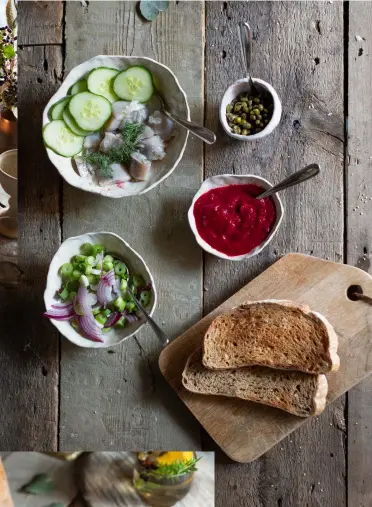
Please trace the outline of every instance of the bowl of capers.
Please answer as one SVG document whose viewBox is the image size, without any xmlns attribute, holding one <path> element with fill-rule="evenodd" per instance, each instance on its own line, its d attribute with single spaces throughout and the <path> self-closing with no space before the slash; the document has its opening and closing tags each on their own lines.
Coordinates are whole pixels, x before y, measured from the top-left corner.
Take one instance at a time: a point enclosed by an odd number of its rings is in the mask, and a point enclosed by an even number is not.
<svg viewBox="0 0 372 507">
<path fill-rule="evenodd" d="M 226 133 L 233 138 L 245 141 L 252 141 L 264 138 L 271 133 L 280 122 L 282 110 L 281 102 L 275 90 L 269 83 L 257 78 L 252 78 L 254 89 L 247 93 L 248 83 L 247 79 L 241 79 L 232 84 L 226 91 L 223 97 L 220 108 L 220 121 Z"/>
</svg>

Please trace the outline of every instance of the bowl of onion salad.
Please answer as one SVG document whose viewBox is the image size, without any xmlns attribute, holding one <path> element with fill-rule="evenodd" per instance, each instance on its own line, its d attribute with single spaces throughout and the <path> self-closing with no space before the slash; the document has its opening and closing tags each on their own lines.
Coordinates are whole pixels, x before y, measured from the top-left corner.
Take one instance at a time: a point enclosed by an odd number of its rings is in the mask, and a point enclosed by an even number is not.
<svg viewBox="0 0 372 507">
<path fill-rule="evenodd" d="M 115 234 L 107 232 L 86 234 L 68 239 L 63 243 L 55 255 L 50 266 L 44 298 L 46 309 L 45 314 L 64 336 L 77 345 L 96 348 L 107 347 L 117 344 L 136 333 L 146 322 L 127 291 L 128 287 L 152 316 L 156 305 L 156 291 L 153 278 L 144 260 L 121 238 Z"/>
</svg>

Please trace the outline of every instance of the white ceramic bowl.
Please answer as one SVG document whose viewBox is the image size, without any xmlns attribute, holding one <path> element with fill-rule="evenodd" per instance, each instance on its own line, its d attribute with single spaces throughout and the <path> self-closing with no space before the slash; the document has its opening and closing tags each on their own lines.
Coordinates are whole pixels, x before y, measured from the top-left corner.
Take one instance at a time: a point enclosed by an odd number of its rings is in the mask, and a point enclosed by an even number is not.
<svg viewBox="0 0 372 507">
<path fill-rule="evenodd" d="M 52 105 L 67 95 L 70 88 L 75 82 L 87 76 L 89 72 L 95 68 L 104 66 L 122 70 L 134 65 L 140 65 L 145 67 L 152 73 L 156 90 L 163 96 L 171 111 L 184 118 L 190 120 L 190 113 L 186 95 L 172 71 L 164 65 L 149 58 L 143 57 L 115 56 L 100 55 L 90 59 L 74 68 L 67 76 L 59 89 L 49 101 L 43 112 L 43 127 L 49 122 L 48 113 Z M 122 189 L 116 185 L 100 186 L 89 177 L 85 178 L 80 177 L 73 165 L 71 158 L 66 158 L 56 154 L 53 150 L 46 148 L 48 157 L 64 179 L 71 185 L 86 191 L 114 198 L 119 198 L 132 195 L 143 194 L 156 186 L 173 172 L 181 159 L 187 143 L 188 133 L 186 129 L 176 127 L 176 135 L 168 144 L 165 158 L 160 161 L 153 162 L 148 181 L 126 184 Z M 150 113 L 159 108 L 159 101 L 153 96 L 148 105 Z"/>
<path fill-rule="evenodd" d="M 95 232 L 93 233 L 88 233 L 75 237 L 71 237 L 64 241 L 54 256 L 50 265 L 47 279 L 47 283 L 44 295 L 44 300 L 46 309 L 50 309 L 52 304 L 57 303 L 56 292 L 61 286 L 61 278 L 59 274 L 59 270 L 62 264 L 69 262 L 73 256 L 80 253 L 80 248 L 84 243 L 101 244 L 111 253 L 115 253 L 121 258 L 127 261 L 129 266 L 135 274 L 142 275 L 147 283 L 151 283 L 152 287 L 152 295 L 150 304 L 145 308 L 151 317 L 155 311 L 157 300 L 157 295 L 154 281 L 149 269 L 141 256 L 129 246 L 129 244 L 116 234 L 108 232 Z M 51 321 L 62 335 L 75 344 L 82 347 L 93 348 L 104 348 L 116 345 L 135 334 L 146 322 L 142 316 L 140 320 L 134 323 L 129 323 L 122 329 L 112 329 L 104 338 L 104 343 L 94 342 L 86 338 L 72 327 L 69 321 L 60 321 L 51 319 Z"/>
<path fill-rule="evenodd" d="M 274 89 L 269 83 L 257 78 L 252 78 L 253 81 L 257 88 L 262 88 L 271 94 L 274 106 L 272 118 L 265 128 L 260 132 L 256 134 L 245 136 L 231 132 L 231 131 L 226 118 L 226 106 L 232 102 L 236 97 L 247 90 L 247 79 L 241 79 L 229 86 L 224 95 L 220 107 L 220 121 L 225 132 L 231 137 L 244 141 L 253 141 L 264 138 L 272 132 L 276 127 L 279 124 L 282 112 L 281 102 L 278 95 Z"/>
<path fill-rule="evenodd" d="M 251 175 L 231 175 L 227 174 L 211 177 L 205 180 L 199 190 L 195 195 L 188 213 L 188 219 L 191 228 L 199 245 L 206 251 L 220 258 L 236 261 L 240 261 L 254 256 L 261 252 L 270 242 L 278 230 L 284 214 L 284 208 L 278 194 L 274 194 L 272 198 L 274 202 L 276 211 L 276 220 L 272 229 L 269 235 L 264 242 L 259 245 L 248 253 L 236 256 L 229 256 L 214 249 L 206 242 L 202 238 L 198 232 L 194 215 L 194 207 L 195 203 L 201 195 L 214 188 L 230 185 L 243 184 L 257 184 L 265 190 L 272 188 L 272 184 L 262 177 Z"/>
</svg>

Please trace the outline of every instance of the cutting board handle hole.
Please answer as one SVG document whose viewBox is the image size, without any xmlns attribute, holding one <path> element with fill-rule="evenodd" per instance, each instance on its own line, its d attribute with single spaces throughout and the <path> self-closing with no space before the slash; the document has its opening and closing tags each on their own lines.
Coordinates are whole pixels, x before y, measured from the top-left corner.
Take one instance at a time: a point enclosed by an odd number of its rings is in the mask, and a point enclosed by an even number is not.
<svg viewBox="0 0 372 507">
<path fill-rule="evenodd" d="M 350 300 L 355 301 L 361 300 L 359 296 L 363 294 L 363 290 L 361 286 L 357 285 L 351 285 L 347 290 L 347 296 Z"/>
</svg>

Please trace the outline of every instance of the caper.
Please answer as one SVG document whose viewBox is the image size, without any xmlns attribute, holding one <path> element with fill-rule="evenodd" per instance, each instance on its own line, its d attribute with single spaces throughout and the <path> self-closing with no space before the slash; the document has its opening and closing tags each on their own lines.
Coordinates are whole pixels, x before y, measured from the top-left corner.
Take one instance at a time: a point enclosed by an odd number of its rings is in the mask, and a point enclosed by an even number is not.
<svg viewBox="0 0 372 507">
<path fill-rule="evenodd" d="M 253 111 L 255 115 L 260 115 L 260 110 L 256 108 L 253 110 Z"/>
<path fill-rule="evenodd" d="M 261 115 L 257 115 L 257 119 L 260 120 L 262 120 L 262 116 Z"/>
<path fill-rule="evenodd" d="M 252 127 L 252 126 L 248 121 L 245 126 L 247 129 L 251 129 Z"/>
<path fill-rule="evenodd" d="M 243 97 L 242 96 L 240 100 L 242 101 L 240 102 L 248 102 L 248 98 L 244 96 Z"/>
<path fill-rule="evenodd" d="M 228 120 L 233 121 L 236 116 L 237 115 L 231 114 L 233 113 L 229 113 L 226 115 Z"/>
<path fill-rule="evenodd" d="M 260 125 L 261 122 L 259 121 L 261 120 L 257 120 L 255 121 L 256 125 Z"/>
<path fill-rule="evenodd" d="M 261 122 L 259 126 L 262 128 L 264 127 L 264 123 Z"/>
<path fill-rule="evenodd" d="M 242 107 L 240 103 L 237 103 L 234 107 L 234 112 L 238 112 L 240 111 Z"/>
<path fill-rule="evenodd" d="M 248 130 L 247 129 L 243 129 L 241 132 L 242 135 L 248 135 Z"/>
<path fill-rule="evenodd" d="M 243 104 L 243 109 L 244 113 L 248 113 L 249 111 L 249 110 L 248 106 L 244 105 Z"/>
<path fill-rule="evenodd" d="M 231 113 L 233 109 L 233 106 L 230 104 L 229 103 L 226 107 L 226 111 L 227 113 Z"/>
<path fill-rule="evenodd" d="M 264 108 L 263 111 L 264 113 L 268 113 L 268 109 L 266 108 Z"/>
<path fill-rule="evenodd" d="M 252 106 L 253 102 L 252 100 L 248 100 L 248 106 Z"/>
<path fill-rule="evenodd" d="M 239 124 L 243 121 L 242 120 L 241 118 L 237 116 L 238 117 L 235 117 L 234 122 L 235 124 Z"/>
<path fill-rule="evenodd" d="M 263 111 L 264 107 L 262 104 L 259 104 L 257 107 L 258 110 L 259 108 L 259 111 Z"/>
<path fill-rule="evenodd" d="M 245 120 L 247 116 L 245 112 L 240 115 L 242 119 L 244 119 Z"/>
<path fill-rule="evenodd" d="M 257 97 L 253 99 L 253 103 L 258 104 L 260 103 L 260 99 Z"/>
<path fill-rule="evenodd" d="M 256 120 L 256 116 L 253 114 L 251 114 L 250 117 L 251 120 L 254 121 Z"/>
<path fill-rule="evenodd" d="M 235 126 L 233 130 L 234 130 L 234 133 L 239 134 L 241 134 L 241 130 L 240 127 L 236 126 Z"/>
<path fill-rule="evenodd" d="M 228 125 L 232 128 L 235 126 L 234 123 L 229 122 Z"/>
<path fill-rule="evenodd" d="M 268 124 L 269 122 L 268 118 L 267 120 L 266 118 L 264 121 L 265 124 Z"/>
</svg>

